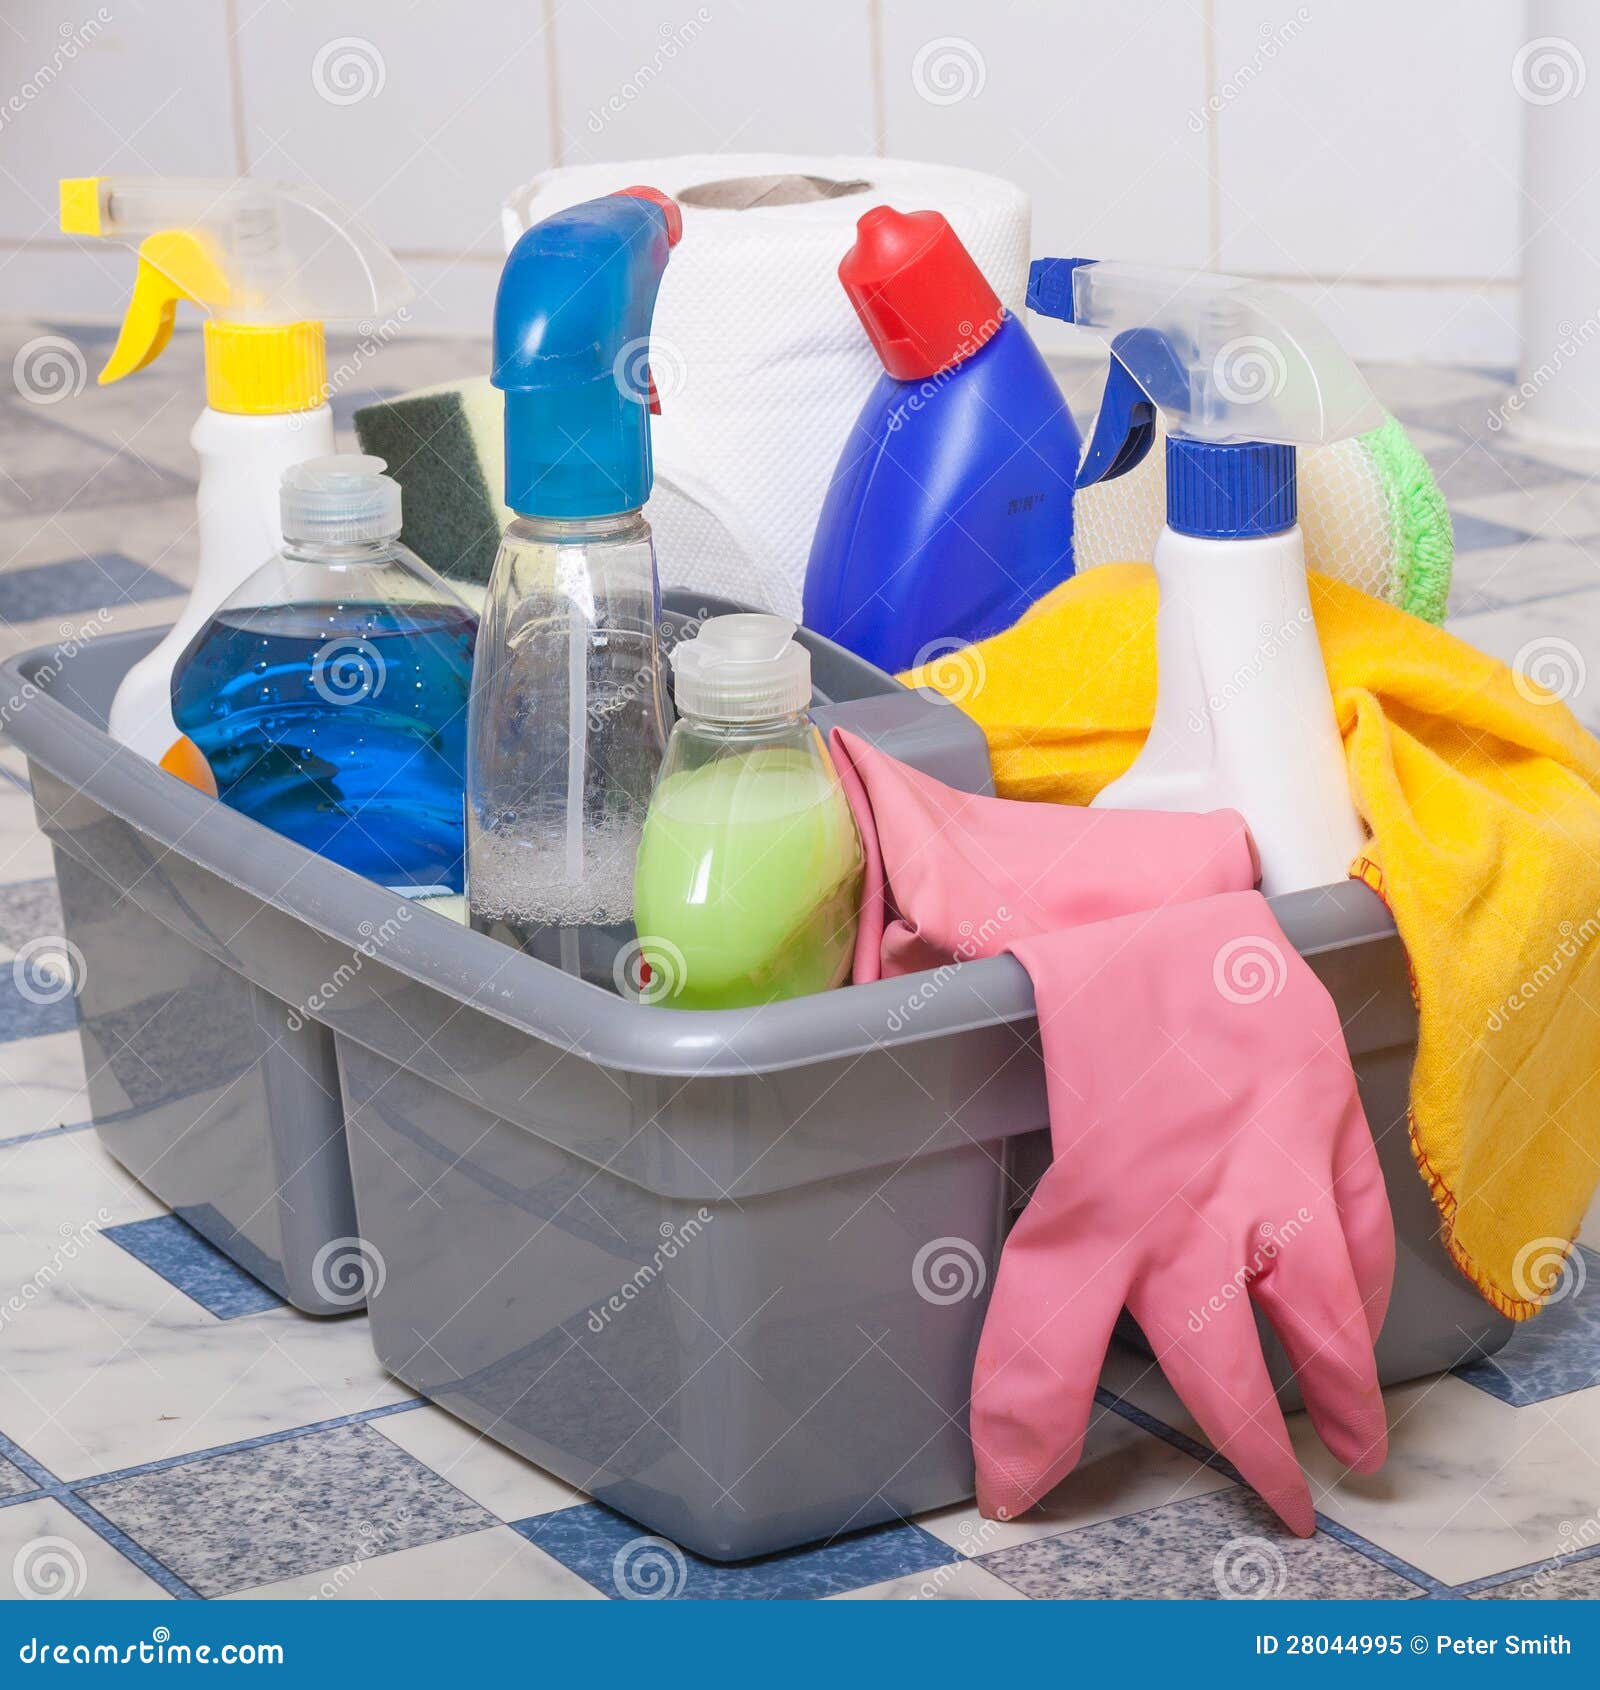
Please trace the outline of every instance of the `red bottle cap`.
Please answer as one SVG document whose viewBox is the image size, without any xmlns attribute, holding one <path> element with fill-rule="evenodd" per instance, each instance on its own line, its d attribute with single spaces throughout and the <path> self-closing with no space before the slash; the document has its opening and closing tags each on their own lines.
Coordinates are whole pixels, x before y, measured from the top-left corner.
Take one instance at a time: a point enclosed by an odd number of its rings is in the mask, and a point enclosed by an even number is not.
<svg viewBox="0 0 1600 1690">
<path fill-rule="evenodd" d="M 664 211 L 669 248 L 674 247 L 682 237 L 682 212 L 676 201 L 662 191 L 649 186 L 635 185 L 615 191 L 619 196 L 641 198 L 658 204 Z"/>
<path fill-rule="evenodd" d="M 989 340 L 1005 319 L 1000 301 L 944 216 L 934 211 L 903 213 L 878 205 L 858 219 L 856 243 L 839 264 L 838 275 L 887 373 L 899 380 L 924 379 L 964 360 Z"/>
</svg>

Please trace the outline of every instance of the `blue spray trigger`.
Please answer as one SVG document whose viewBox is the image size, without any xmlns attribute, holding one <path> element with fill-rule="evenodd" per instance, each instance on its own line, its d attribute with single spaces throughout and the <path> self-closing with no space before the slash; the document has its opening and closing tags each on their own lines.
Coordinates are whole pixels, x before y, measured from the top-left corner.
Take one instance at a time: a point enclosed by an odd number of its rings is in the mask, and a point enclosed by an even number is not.
<svg viewBox="0 0 1600 1690">
<path fill-rule="evenodd" d="M 1113 338 L 1108 376 L 1094 431 L 1074 482 L 1078 488 L 1117 478 L 1141 464 L 1155 438 L 1156 411 L 1160 408 L 1187 409 L 1189 389 L 1188 369 L 1167 336 L 1150 327 L 1127 330 Z M 1129 361 L 1136 361 L 1146 377 L 1143 383 L 1133 375 Z"/>
</svg>

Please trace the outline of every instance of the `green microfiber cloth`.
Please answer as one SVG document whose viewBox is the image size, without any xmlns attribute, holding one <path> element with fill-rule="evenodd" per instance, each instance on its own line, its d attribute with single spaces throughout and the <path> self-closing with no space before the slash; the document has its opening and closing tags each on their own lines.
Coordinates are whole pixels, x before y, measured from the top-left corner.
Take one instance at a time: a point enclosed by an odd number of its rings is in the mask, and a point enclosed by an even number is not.
<svg viewBox="0 0 1600 1690">
<path fill-rule="evenodd" d="M 402 487 L 403 542 L 453 584 L 481 589 L 487 586 L 503 529 L 512 516 L 500 499 L 504 484 L 503 398 L 486 376 L 421 389 L 356 410 L 354 424 L 361 451 L 385 459 L 387 471 Z"/>
</svg>

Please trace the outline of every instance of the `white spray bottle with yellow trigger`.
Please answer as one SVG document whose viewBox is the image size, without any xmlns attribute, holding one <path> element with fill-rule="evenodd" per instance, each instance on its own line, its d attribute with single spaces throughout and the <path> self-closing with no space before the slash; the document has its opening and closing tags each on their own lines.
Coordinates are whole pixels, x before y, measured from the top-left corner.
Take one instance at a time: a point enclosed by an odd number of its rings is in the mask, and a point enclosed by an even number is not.
<svg viewBox="0 0 1600 1690">
<path fill-rule="evenodd" d="M 204 329 L 207 404 L 190 435 L 200 463 L 197 509 L 199 557 L 193 589 L 173 629 L 125 676 L 113 702 L 108 726 L 116 739 L 158 762 L 179 735 L 171 713 L 170 686 L 173 665 L 189 641 L 233 589 L 281 546 L 279 486 L 286 467 L 335 453 L 324 345 L 324 321 L 389 319 L 411 296 L 411 286 L 388 251 L 335 202 L 315 188 L 261 181 L 108 177 L 63 180 L 60 191 L 60 225 L 66 234 L 117 239 L 136 248 L 140 262 L 117 344 L 98 380 L 104 385 L 150 365 L 170 341 L 178 302 L 189 301 L 207 313 Z"/>
<path fill-rule="evenodd" d="M 1076 477 L 1079 486 L 1117 477 L 1138 465 L 1152 444 L 1157 408 L 1167 421 L 1167 521 L 1155 546 L 1157 695 L 1150 734 L 1131 767 L 1094 800 L 1106 807 L 1193 811 L 1233 808 L 1245 815 L 1260 855 L 1263 891 L 1272 894 L 1341 881 L 1364 844 L 1309 598 L 1303 541 L 1297 522 L 1296 447 L 1319 446 L 1377 427 L 1385 416 L 1362 376 L 1314 313 L 1278 288 L 1226 276 L 1072 259 L 1044 259 L 1030 267 L 1029 307 L 1096 331 L 1110 342 L 1112 358 L 1100 415 Z"/>
</svg>

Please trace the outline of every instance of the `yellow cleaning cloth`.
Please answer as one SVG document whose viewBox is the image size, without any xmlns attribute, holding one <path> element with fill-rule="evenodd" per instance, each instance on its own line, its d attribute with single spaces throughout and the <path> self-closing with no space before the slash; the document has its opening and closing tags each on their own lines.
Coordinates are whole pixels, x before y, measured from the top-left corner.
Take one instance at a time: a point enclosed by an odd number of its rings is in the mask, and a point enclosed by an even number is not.
<svg viewBox="0 0 1600 1690">
<path fill-rule="evenodd" d="M 1581 1223 L 1600 1170 L 1600 745 L 1551 694 L 1452 636 L 1349 586 L 1313 574 L 1312 601 L 1358 806 L 1371 834 L 1367 855 L 1351 868 L 1387 900 L 1409 956 L 1421 1021 L 1411 1095 L 1411 1149 L 1443 1215 L 1443 1235 L 1454 1260 L 1494 1306 L 1519 1321 L 1535 1313 L 1561 1277 L 1565 1250 Z M 1099 566 L 1055 589 L 1008 632 L 942 658 L 905 678 L 948 695 L 985 728 L 998 792 L 1010 798 L 1084 804 L 1127 767 L 1142 744 L 1153 712 L 1155 580 L 1148 565 Z"/>
</svg>

